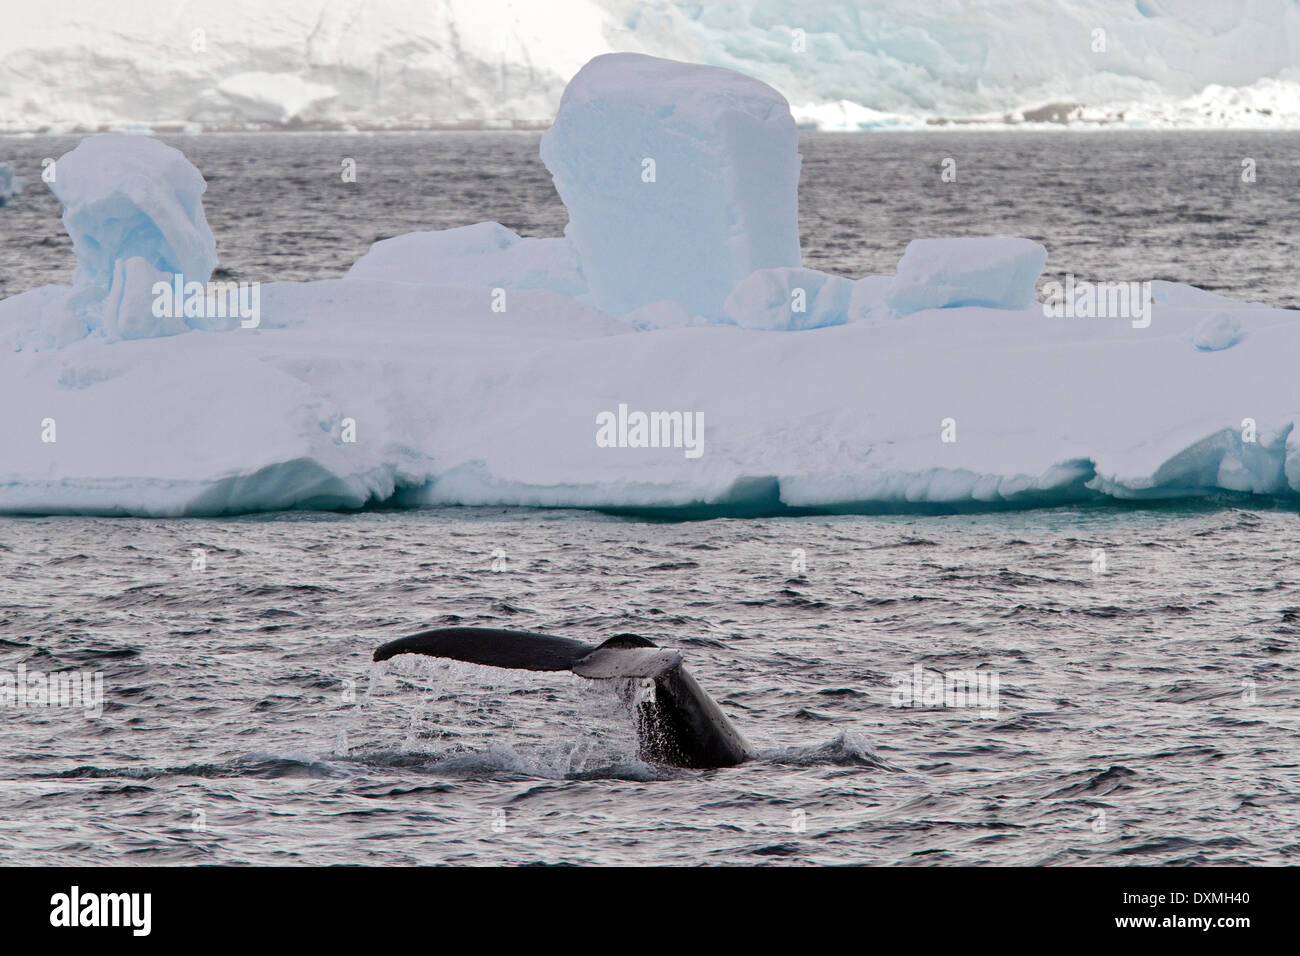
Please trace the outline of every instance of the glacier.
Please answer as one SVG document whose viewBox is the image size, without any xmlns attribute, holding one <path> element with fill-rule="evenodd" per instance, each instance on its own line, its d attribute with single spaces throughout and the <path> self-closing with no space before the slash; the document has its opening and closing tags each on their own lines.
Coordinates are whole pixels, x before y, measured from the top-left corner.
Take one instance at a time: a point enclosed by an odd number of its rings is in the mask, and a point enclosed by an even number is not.
<svg viewBox="0 0 1300 956">
<path fill-rule="evenodd" d="M 765 82 L 786 96 L 799 125 L 827 129 L 917 128 L 957 120 L 988 125 L 1112 125 L 1142 127 L 1300 128 L 1300 4 L 1295 0 L 1074 0 L 1050 3 L 997 0 L 921 4 L 906 0 L 741 0 L 704 4 L 691 0 L 552 0 L 546 4 L 490 0 L 293 0 L 189 0 L 178 13 L 164 0 L 119 0 L 106 19 L 97 0 L 67 0 L 50 6 L 9 4 L 0 36 L 0 132 L 278 128 L 384 129 L 503 126 L 546 127 L 567 84 L 587 61 L 606 52 L 635 52 L 736 70 Z"/>
<path fill-rule="evenodd" d="M 496 222 L 383 240 L 339 280 L 262 285 L 258 321 L 159 311 L 159 289 L 207 279 L 218 259 L 203 205 L 203 177 L 180 153 L 146 137 L 89 136 L 57 162 L 57 191 L 79 263 L 72 285 L 38 288 L 0 301 L 0 512 L 15 514 L 220 515 L 293 508 L 456 505 L 574 507 L 677 516 L 1016 508 L 1104 500 L 1149 501 L 1228 494 L 1300 498 L 1300 402 L 1289 377 L 1300 346 L 1300 315 L 1164 281 L 1141 284 L 1151 320 L 1142 327 L 1122 315 L 1053 319 L 1034 295 L 1047 250 L 1026 238 L 917 239 L 890 276 L 843 277 L 789 264 L 729 276 L 720 310 L 693 308 L 673 293 L 624 312 L 603 308 L 590 292 L 595 274 L 621 303 L 640 293 L 642 277 L 587 258 L 610 235 L 636 229 L 650 249 L 687 245 L 706 259 L 782 236 L 783 224 L 758 217 L 703 231 L 696 218 L 700 190 L 661 190 L 661 208 L 642 222 L 622 208 L 617 191 L 601 194 L 617 208 L 593 208 L 582 244 L 567 238 L 522 239 Z M 751 138 L 700 139 L 698 111 L 649 110 L 638 130 L 613 121 L 609 138 L 636 159 L 641 139 L 677 140 L 727 174 L 762 177 L 779 208 L 794 204 L 793 157 L 744 169 Z M 693 458 L 666 443 L 597 443 L 597 422 L 622 407 L 703 419 L 703 454 Z M 555 168 L 569 195 L 608 183 L 607 154 L 571 149 Z M 604 61 L 592 102 L 625 96 L 625 78 L 647 67 L 640 55 Z M 754 121 L 747 104 L 763 101 L 784 139 L 789 109 L 769 91 L 741 83 L 743 123 Z M 715 76 L 693 65 L 653 64 L 665 78 Z M 589 142 L 600 121 L 590 118 L 562 135 Z M 718 102 L 731 103 L 737 80 L 726 76 Z M 701 288 L 689 274 L 680 286 L 687 299 Z"/>
</svg>

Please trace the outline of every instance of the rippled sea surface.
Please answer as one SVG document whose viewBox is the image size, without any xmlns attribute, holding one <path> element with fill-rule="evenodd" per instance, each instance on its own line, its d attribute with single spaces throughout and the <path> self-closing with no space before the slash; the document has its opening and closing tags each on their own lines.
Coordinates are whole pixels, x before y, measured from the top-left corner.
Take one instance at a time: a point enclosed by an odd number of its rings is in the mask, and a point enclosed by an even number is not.
<svg viewBox="0 0 1300 956">
<path fill-rule="evenodd" d="M 107 706 L 97 720 L 73 708 L 7 709 L 0 730 L 0 863 L 430 863 L 434 862 L 995 864 L 1284 863 L 1300 860 L 1300 727 L 1296 706 L 1300 629 L 1300 516 L 1283 510 L 1070 508 L 1012 514 L 934 517 L 862 517 L 647 523 L 578 512 L 471 510 L 278 515 L 230 520 L 0 519 L 0 672 L 102 672 Z M 638 761 L 628 711 L 608 685 L 565 674 L 501 671 L 410 656 L 372 665 L 375 645 L 418 628 L 453 623 L 533 628 L 594 641 L 629 631 L 681 649 L 691 669 L 748 737 L 759 758 L 737 768 L 687 772 Z M 999 679 L 996 707 L 894 706 L 895 676 L 976 669 Z"/>
</svg>

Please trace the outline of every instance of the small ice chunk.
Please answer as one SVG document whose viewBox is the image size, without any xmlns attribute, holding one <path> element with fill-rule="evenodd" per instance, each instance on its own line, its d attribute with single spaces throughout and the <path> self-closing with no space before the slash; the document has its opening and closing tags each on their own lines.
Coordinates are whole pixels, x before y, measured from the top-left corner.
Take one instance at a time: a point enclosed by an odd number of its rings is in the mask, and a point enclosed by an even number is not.
<svg viewBox="0 0 1300 956">
<path fill-rule="evenodd" d="M 26 184 L 26 178 L 16 175 L 7 163 L 0 163 L 0 207 L 7 205 L 9 201 L 20 193 Z"/>
<path fill-rule="evenodd" d="M 445 230 L 408 233 L 377 242 L 348 270 L 347 278 L 402 282 L 436 286 L 533 289 L 549 289 L 575 298 L 587 292 L 581 266 L 572 244 L 565 238 L 523 238 L 497 222 L 486 222 Z"/>
<path fill-rule="evenodd" d="M 843 324 L 848 321 L 851 297 L 855 283 L 849 279 L 806 268 L 773 268 L 757 270 L 740 282 L 732 291 L 724 303 L 724 313 L 731 322 L 744 328 L 778 331 L 796 331 Z"/>
<path fill-rule="evenodd" d="M 1217 351 L 1227 349 L 1241 341 L 1245 336 L 1245 330 L 1240 320 L 1227 312 L 1219 311 L 1213 313 L 1202 320 L 1197 327 L 1192 337 L 1192 343 L 1195 348 L 1202 351 Z"/>
<path fill-rule="evenodd" d="M 187 281 L 207 282 L 217 262 L 215 241 L 204 215 L 201 198 L 207 186 L 202 176 L 180 151 L 149 137 L 105 133 L 85 139 L 77 147 L 57 160 L 55 178 L 49 186 L 64 206 L 63 220 L 79 262 L 73 281 L 81 303 L 87 306 L 109 295 L 119 261 L 138 257 L 161 273 L 181 273 Z"/>
<path fill-rule="evenodd" d="M 541 139 L 541 156 L 570 215 L 565 233 L 578 250 L 594 305 L 619 316 L 662 299 L 676 299 L 693 314 L 721 320 L 724 300 L 739 281 L 760 268 L 800 266 L 797 212 L 798 133 L 785 98 L 760 81 L 726 69 L 682 63 L 636 54 L 609 54 L 594 58 L 568 83 L 553 125 Z"/>
<path fill-rule="evenodd" d="M 854 282 L 849 304 L 848 316 L 849 322 L 878 321 L 891 317 L 888 301 L 895 282 L 894 277 L 884 276 L 866 276 Z"/>
<path fill-rule="evenodd" d="M 898 266 L 896 279 L 888 302 L 896 314 L 903 315 L 927 309 L 976 306 L 1019 310 L 1028 307 L 1036 295 L 1035 285 L 1047 260 L 1047 250 L 1040 244 L 1024 238 L 999 237 L 922 239 L 911 240 Z"/>
</svg>

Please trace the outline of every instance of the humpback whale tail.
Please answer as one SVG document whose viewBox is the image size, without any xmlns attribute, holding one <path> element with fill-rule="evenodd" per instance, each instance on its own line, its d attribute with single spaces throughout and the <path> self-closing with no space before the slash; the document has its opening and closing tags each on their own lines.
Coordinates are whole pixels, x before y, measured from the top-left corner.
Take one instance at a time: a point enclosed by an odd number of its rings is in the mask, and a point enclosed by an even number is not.
<svg viewBox="0 0 1300 956">
<path fill-rule="evenodd" d="M 649 760 L 691 768 L 732 766 L 750 758 L 748 744 L 713 700 L 685 669 L 681 655 L 636 635 L 622 634 L 595 646 L 574 639 L 536 633 L 487 628 L 458 627 L 428 630 L 387 643 L 374 650 L 374 661 L 383 661 L 403 653 L 415 653 L 497 667 L 543 671 L 568 671 L 592 680 L 626 678 L 652 681 L 654 690 L 639 703 L 636 718 L 641 755 Z"/>
</svg>

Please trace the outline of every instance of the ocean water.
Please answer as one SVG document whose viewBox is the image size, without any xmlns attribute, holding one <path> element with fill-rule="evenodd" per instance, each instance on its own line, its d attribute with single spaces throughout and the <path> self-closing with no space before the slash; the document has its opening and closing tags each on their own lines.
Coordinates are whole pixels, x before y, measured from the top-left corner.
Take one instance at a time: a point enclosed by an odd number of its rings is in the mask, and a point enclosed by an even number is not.
<svg viewBox="0 0 1300 956">
<path fill-rule="evenodd" d="M 104 710 L 0 704 L 0 863 L 542 863 L 1223 864 L 1294 863 L 1300 855 L 1300 715 L 1296 709 L 1300 627 L 1300 514 L 1261 502 L 1222 501 L 1155 508 L 1075 507 L 995 514 L 648 522 L 584 512 L 472 509 L 264 515 L 220 520 L 0 518 L 0 675 L 70 673 L 102 679 Z M 1245 299 L 1295 306 L 1300 137 L 1295 134 L 929 134 L 805 136 L 801 211 L 806 265 L 853 275 L 890 272 L 908 239 L 922 235 L 1025 234 L 1049 246 L 1048 271 L 1104 280 L 1174 278 Z M 272 135 L 174 138 L 210 181 L 206 206 L 227 275 L 264 281 L 336 276 L 380 237 L 495 218 L 527 235 L 558 235 L 565 219 L 529 134 L 461 133 L 370 136 Z M 759 754 L 740 768 L 688 772 L 639 761 L 628 706 L 611 686 L 570 675 L 502 671 L 412 657 L 371 664 L 375 645 L 421 628 L 452 624 L 531 628 L 593 641 L 630 631 L 676 648 Z M 52 198 L 38 181 L 0 214 L 0 295 L 70 278 L 73 259 Z M 897 699 L 921 675 L 975 672 L 998 693 L 975 706 Z M 0 139 L 0 155 L 31 177 L 72 140 Z M 341 158 L 357 159 L 359 183 L 340 182 Z M 943 158 L 957 159 L 958 183 L 938 181 Z M 1240 182 L 1241 159 L 1255 159 L 1257 182 Z"/>
<path fill-rule="evenodd" d="M 646 523 L 588 513 L 486 509 L 283 515 L 225 520 L 1 519 L 0 671 L 101 672 L 106 704 L 98 719 L 76 708 L 9 708 L 0 727 L 0 863 L 552 863 L 1213 864 L 1294 863 L 1300 856 L 1300 726 L 1296 706 L 1300 593 L 1296 514 L 1288 511 L 1070 508 L 994 515 L 813 518 Z M 506 671 L 408 656 L 372 665 L 374 646 L 421 627 L 454 624 L 533 628 L 594 641 L 629 631 L 681 649 L 691 670 L 747 735 L 759 758 L 735 768 L 692 772 L 638 761 L 628 709 L 608 685 L 565 674 Z M 898 706 L 896 675 L 909 684 L 918 665 L 927 672 L 979 671 L 999 681 L 980 706 Z"/>
</svg>

